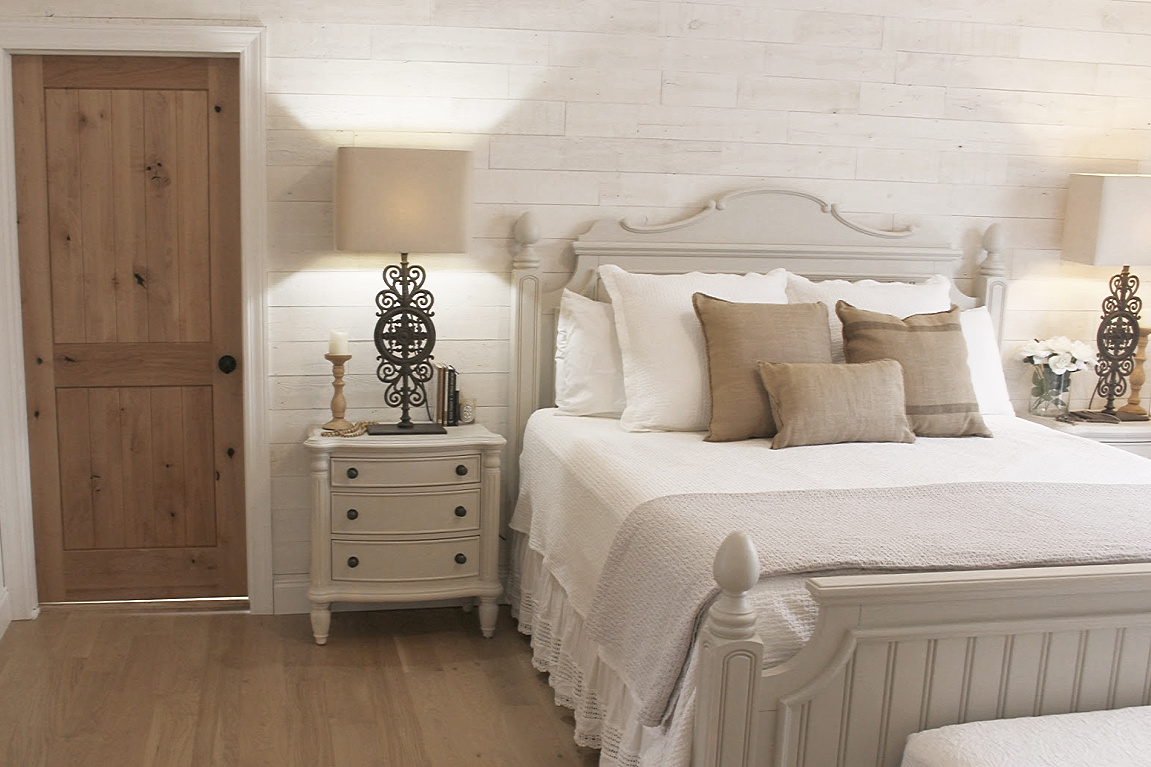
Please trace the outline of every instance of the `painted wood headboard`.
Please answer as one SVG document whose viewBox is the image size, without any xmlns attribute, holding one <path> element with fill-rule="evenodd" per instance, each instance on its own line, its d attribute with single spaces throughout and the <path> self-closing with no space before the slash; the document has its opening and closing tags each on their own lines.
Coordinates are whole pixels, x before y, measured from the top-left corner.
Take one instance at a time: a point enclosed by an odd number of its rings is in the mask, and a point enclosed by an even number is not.
<svg viewBox="0 0 1151 767">
<path fill-rule="evenodd" d="M 630 220 L 599 220 L 573 243 L 577 266 L 565 287 L 604 300 L 596 271 L 601 264 L 615 264 L 628 271 L 643 273 L 724 272 L 765 272 L 778 267 L 815 279 L 862 279 L 918 281 L 938 273 L 952 278 L 958 290 L 953 299 L 964 308 L 980 304 L 986 305 L 1000 334 L 1007 286 L 1002 237 L 998 225 L 992 224 L 981 237 L 986 255 L 978 266 L 964 270 L 964 253 L 942 242 L 936 233 L 913 226 L 889 230 L 860 225 L 834 205 L 805 192 L 768 188 L 734 191 L 710 202 L 699 212 L 675 221 L 652 224 Z M 518 459 L 525 422 L 534 410 L 553 404 L 555 315 L 561 291 L 545 291 L 540 261 L 533 248 L 540 234 L 530 213 L 517 220 L 513 233 L 516 245 L 513 261 L 509 431 L 509 463 L 505 470 L 507 505 L 514 504 L 518 474 Z"/>
</svg>

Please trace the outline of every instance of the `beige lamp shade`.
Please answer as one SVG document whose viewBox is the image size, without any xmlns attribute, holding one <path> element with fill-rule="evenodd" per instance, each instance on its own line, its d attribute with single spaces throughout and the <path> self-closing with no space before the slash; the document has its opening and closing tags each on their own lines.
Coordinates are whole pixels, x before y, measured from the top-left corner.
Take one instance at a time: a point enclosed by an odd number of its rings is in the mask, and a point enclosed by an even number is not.
<svg viewBox="0 0 1151 767">
<path fill-rule="evenodd" d="M 403 148 L 339 147 L 336 159 L 334 207 L 336 248 L 342 251 L 404 253 L 462 253 L 468 250 L 468 212 L 471 197 L 470 178 L 472 159 L 469 151 Z"/>
<path fill-rule="evenodd" d="M 1116 266 L 1151 263 L 1151 175 L 1095 174 L 1072 174 L 1069 183 L 1063 242 L 1063 259 L 1087 264 Z"/>
</svg>

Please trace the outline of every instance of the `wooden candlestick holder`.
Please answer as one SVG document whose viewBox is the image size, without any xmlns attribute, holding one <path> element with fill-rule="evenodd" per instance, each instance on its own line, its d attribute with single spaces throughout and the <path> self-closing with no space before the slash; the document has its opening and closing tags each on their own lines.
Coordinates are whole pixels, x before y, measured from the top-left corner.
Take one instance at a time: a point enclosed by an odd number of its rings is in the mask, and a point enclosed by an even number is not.
<svg viewBox="0 0 1151 767">
<path fill-rule="evenodd" d="M 1148 411 L 1140 405 L 1141 391 L 1146 379 L 1146 373 L 1144 367 L 1150 329 L 1141 326 L 1134 359 L 1135 365 L 1128 379 L 1130 390 L 1130 396 L 1127 404 L 1117 408 L 1117 412 L 1127 414 L 1119 417 L 1123 420 L 1148 420 Z"/>
<path fill-rule="evenodd" d="M 341 430 L 353 428 L 353 424 L 344 418 L 346 411 L 347 403 L 343 392 L 344 386 L 345 363 L 352 358 L 350 354 L 325 354 L 325 359 L 332 363 L 334 394 L 331 401 L 331 410 L 333 418 L 322 426 L 326 430 Z"/>
</svg>

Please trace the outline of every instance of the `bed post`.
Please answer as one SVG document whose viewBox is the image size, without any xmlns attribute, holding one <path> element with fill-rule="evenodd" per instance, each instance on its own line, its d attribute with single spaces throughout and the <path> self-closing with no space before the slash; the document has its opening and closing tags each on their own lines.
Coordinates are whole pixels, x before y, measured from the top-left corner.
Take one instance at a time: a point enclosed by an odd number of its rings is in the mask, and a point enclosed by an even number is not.
<svg viewBox="0 0 1151 767">
<path fill-rule="evenodd" d="M 982 246 L 987 254 L 980 267 L 980 271 L 975 283 L 977 296 L 988 309 L 995 329 L 998 343 L 1002 344 L 1002 339 L 1008 281 L 1004 256 L 1005 238 L 999 223 L 993 223 L 986 230 L 982 239 Z"/>
<path fill-rule="evenodd" d="M 540 259 L 534 247 L 539 238 L 539 228 L 533 213 L 527 211 L 518 218 L 513 227 L 514 249 L 512 267 L 510 378 L 508 429 L 508 459 L 504 465 L 504 508 L 501 530 L 503 536 L 518 489 L 518 468 L 524 427 L 529 416 L 538 407 L 540 379 L 540 332 L 539 321 L 541 296 Z"/>
<path fill-rule="evenodd" d="M 757 552 L 749 536 L 740 530 L 727 536 L 716 554 L 713 571 L 722 592 L 709 608 L 699 635 L 697 711 L 693 741 L 692 767 L 749 767 L 755 763 L 755 726 L 757 714 L 758 686 L 761 676 L 763 644 L 756 632 L 756 614 L 747 597 L 749 590 L 758 582 L 760 566 Z"/>
</svg>

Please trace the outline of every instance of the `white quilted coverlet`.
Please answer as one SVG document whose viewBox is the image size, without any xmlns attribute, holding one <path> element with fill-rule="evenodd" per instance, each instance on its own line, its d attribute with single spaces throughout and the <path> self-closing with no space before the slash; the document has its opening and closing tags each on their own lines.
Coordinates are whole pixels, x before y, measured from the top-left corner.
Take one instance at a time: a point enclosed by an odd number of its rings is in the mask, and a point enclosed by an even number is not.
<svg viewBox="0 0 1151 767">
<path fill-rule="evenodd" d="M 1105 484 L 1118 478 L 1128 484 L 1151 484 L 1151 460 L 1011 416 L 985 416 L 995 438 L 920 438 L 914 443 L 856 443 L 771 450 L 770 440 L 706 444 L 703 432 L 624 432 L 615 419 L 563 417 L 553 409 L 538 410 L 529 420 L 520 461 L 520 495 L 510 526 L 529 535 L 529 547 L 543 555 L 545 566 L 563 587 L 577 612 L 586 619 L 610 547 L 624 518 L 635 508 L 654 498 L 685 493 L 748 493 L 782 490 L 871 488 L 963 482 L 1033 482 Z"/>
<path fill-rule="evenodd" d="M 1151 763 L 1151 707 L 1135 707 L 1124 709 L 966 723 L 913 734 L 909 737 L 901 767 L 1143 767 Z"/>
<path fill-rule="evenodd" d="M 1145 485 L 1068 486 L 1068 492 L 1048 494 L 1046 483 L 949 483 L 910 487 L 791 491 L 745 494 L 692 494 L 664 497 L 640 506 L 627 517 L 611 548 L 588 621 L 591 636 L 601 645 L 600 656 L 617 671 L 641 703 L 640 720 L 651 726 L 661 721 L 694 638 L 694 621 L 718 589 L 712 580 L 713 556 L 730 530 L 745 530 L 759 550 L 760 579 L 784 574 L 871 571 L 961 570 L 1040 565 L 1096 564 L 1151 561 L 1151 493 Z M 1091 512 L 1084 508 L 1083 499 L 1092 499 Z"/>
</svg>

